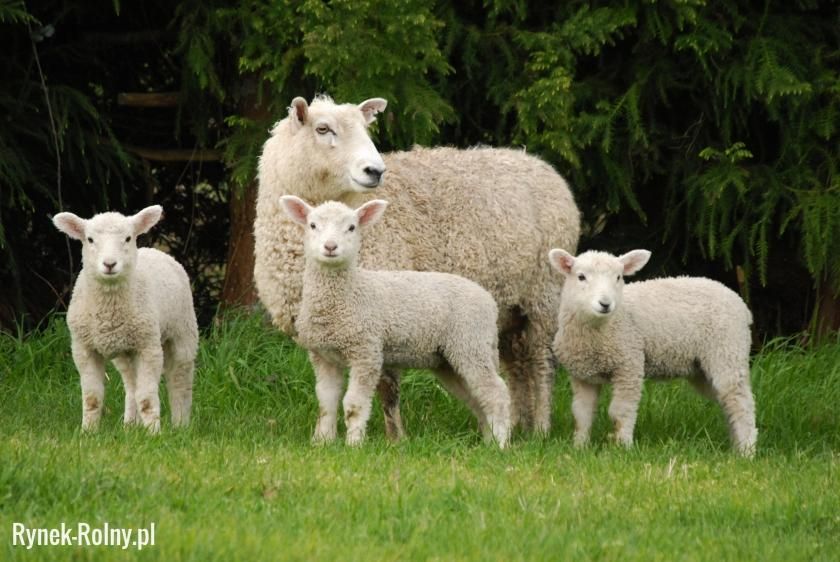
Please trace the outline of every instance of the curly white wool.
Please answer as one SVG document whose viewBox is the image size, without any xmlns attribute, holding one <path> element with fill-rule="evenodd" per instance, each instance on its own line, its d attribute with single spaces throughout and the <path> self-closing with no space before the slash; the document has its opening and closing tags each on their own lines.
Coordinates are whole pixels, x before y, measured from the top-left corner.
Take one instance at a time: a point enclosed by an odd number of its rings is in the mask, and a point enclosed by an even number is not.
<svg viewBox="0 0 840 562">
<path fill-rule="evenodd" d="M 189 280 L 182 266 L 167 254 L 151 248 L 137 248 L 136 237 L 146 232 L 158 222 L 162 213 L 161 206 L 151 206 L 130 217 L 115 212 L 101 213 L 86 221 L 71 213 L 60 213 L 52 219 L 57 228 L 83 244 L 83 267 L 75 284 L 67 315 L 72 341 L 72 354 L 80 375 L 83 406 L 82 426 L 84 430 L 96 429 L 102 415 L 106 361 L 111 359 L 121 374 L 125 389 L 124 423 L 129 424 L 139 421 L 153 434 L 160 430 L 160 404 L 158 390 L 162 372 L 166 377 L 173 426 L 189 424 L 195 359 L 198 345 L 198 332 Z"/>
</svg>

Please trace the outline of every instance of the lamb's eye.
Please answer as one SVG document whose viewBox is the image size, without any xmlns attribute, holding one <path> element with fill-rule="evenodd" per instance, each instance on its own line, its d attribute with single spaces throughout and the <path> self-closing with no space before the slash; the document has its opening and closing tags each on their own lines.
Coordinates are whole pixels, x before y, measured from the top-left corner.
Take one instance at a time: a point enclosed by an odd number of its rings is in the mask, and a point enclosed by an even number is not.
<svg viewBox="0 0 840 562">
<path fill-rule="evenodd" d="M 125 240 L 126 244 L 127 243 L 131 241 L 131 236 L 127 236 Z"/>
<path fill-rule="evenodd" d="M 617 281 L 621 281 L 622 278 L 621 275 L 618 275 L 617 277 Z"/>
<path fill-rule="evenodd" d="M 90 243 L 93 243 L 94 241 L 92 237 L 87 237 L 87 241 Z"/>
<path fill-rule="evenodd" d="M 586 280 L 586 276 L 582 273 L 578 275 L 578 280 L 580 281 L 584 281 Z"/>
<path fill-rule="evenodd" d="M 326 125 L 321 124 L 323 125 L 318 125 L 315 130 L 318 134 L 323 135 L 328 133 L 332 130 Z"/>
<path fill-rule="evenodd" d="M 313 230 L 317 229 L 316 228 L 316 224 L 313 222 L 311 223 L 310 224 L 310 228 Z"/>
<path fill-rule="evenodd" d="M 355 225 L 350 225 L 348 229 L 349 232 L 353 232 L 355 229 L 356 228 Z"/>
</svg>

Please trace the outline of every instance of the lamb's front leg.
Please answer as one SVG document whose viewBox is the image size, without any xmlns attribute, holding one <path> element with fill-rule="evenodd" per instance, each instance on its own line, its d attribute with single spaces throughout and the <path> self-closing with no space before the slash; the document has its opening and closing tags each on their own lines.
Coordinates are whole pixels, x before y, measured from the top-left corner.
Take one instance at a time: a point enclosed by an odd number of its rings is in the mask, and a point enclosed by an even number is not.
<svg viewBox="0 0 840 562">
<path fill-rule="evenodd" d="M 574 439 L 574 445 L 577 447 L 583 447 L 589 443 L 591 429 L 597 406 L 600 387 L 570 376 L 570 382 L 573 396 L 571 409 L 573 414 L 575 424 Z"/>
<path fill-rule="evenodd" d="M 348 388 L 343 401 L 345 423 L 347 430 L 346 443 L 352 446 L 359 445 L 365 440 L 366 426 L 370 416 L 373 397 L 381 377 L 382 365 L 381 354 L 376 354 L 353 360 L 350 360 L 350 372 Z"/>
<path fill-rule="evenodd" d="M 626 447 L 632 446 L 634 429 L 643 385 L 643 369 L 616 372 L 613 377 L 613 390 L 611 402 L 609 408 L 609 415 L 614 424 L 614 432 L 612 436 L 617 443 Z"/>
<path fill-rule="evenodd" d="M 82 394 L 83 413 L 82 420 L 82 430 L 87 431 L 93 431 L 97 429 L 102 415 L 104 398 L 105 362 L 103 357 L 96 351 L 74 341 L 71 349 L 74 362 L 80 375 L 80 382 Z"/>
<path fill-rule="evenodd" d="M 315 390 L 319 405 L 319 416 L 312 439 L 313 444 L 331 442 L 337 437 L 337 420 L 338 408 L 343 388 L 343 373 L 340 367 L 328 361 L 316 353 L 310 351 L 309 356 L 313 367 L 316 380 Z"/>
<path fill-rule="evenodd" d="M 159 386 L 163 368 L 163 353 L 160 347 L 141 351 L 137 355 L 135 359 L 136 377 L 136 389 L 135 393 L 140 419 L 150 433 L 155 434 L 160 431 L 160 409 Z"/>
</svg>

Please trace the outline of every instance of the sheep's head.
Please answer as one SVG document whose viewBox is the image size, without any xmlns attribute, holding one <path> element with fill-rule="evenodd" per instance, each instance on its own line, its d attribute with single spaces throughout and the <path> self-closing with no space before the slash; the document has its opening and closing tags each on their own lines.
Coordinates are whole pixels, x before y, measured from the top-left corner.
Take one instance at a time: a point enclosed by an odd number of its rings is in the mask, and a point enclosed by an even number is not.
<svg viewBox="0 0 840 562">
<path fill-rule="evenodd" d="M 332 201 L 320 205 L 314 208 L 298 197 L 286 195 L 280 198 L 283 208 L 291 219 L 305 228 L 304 243 L 305 257 L 326 267 L 345 268 L 355 263 L 361 246 L 361 230 L 377 222 L 381 217 L 387 205 L 385 200 L 371 200 L 355 210 L 341 203 Z"/>
<path fill-rule="evenodd" d="M 53 222 L 58 229 L 73 238 L 81 241 L 83 246 L 82 255 L 84 271 L 98 282 L 109 284 L 118 284 L 130 276 L 136 263 L 137 251 L 136 237 L 148 231 L 160 220 L 163 210 L 161 206 L 155 205 L 146 208 L 134 215 L 128 217 L 116 212 L 99 213 L 90 219 L 83 219 L 72 213 L 64 212 L 55 215 Z"/>
<path fill-rule="evenodd" d="M 369 125 L 375 121 L 375 115 L 386 108 L 388 102 L 381 98 L 372 98 L 357 105 L 351 104 L 336 105 L 329 97 L 321 96 L 314 99 L 310 106 L 303 97 L 296 97 L 291 104 L 288 118 L 284 120 L 291 136 L 288 154 L 290 159 L 300 159 L 298 173 L 309 175 L 309 180 L 294 183 L 306 189 L 317 189 L 312 193 L 294 193 L 312 200 L 322 201 L 339 199 L 348 192 L 368 192 L 379 186 L 386 167 L 368 132 Z"/>
<path fill-rule="evenodd" d="M 579 314 L 582 319 L 597 323 L 609 318 L 621 304 L 625 277 L 636 273 L 646 264 L 652 254 L 646 250 L 634 250 L 620 256 L 615 256 L 606 252 L 589 251 L 575 257 L 561 249 L 554 249 L 549 252 L 549 260 L 553 267 L 559 271 L 566 277 L 562 296 L 562 306 Z"/>
</svg>

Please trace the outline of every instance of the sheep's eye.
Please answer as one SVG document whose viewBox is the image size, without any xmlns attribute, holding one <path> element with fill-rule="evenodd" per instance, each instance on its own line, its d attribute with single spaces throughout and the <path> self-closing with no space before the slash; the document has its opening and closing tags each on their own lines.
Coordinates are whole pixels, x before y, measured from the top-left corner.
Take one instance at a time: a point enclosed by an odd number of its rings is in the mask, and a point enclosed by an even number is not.
<svg viewBox="0 0 840 562">
<path fill-rule="evenodd" d="M 617 281 L 621 281 L 622 277 L 623 276 L 619 275 L 617 277 Z"/>
<path fill-rule="evenodd" d="M 318 125 L 315 130 L 318 134 L 323 135 L 328 133 L 332 131 L 331 130 L 327 125 Z"/>
<path fill-rule="evenodd" d="M 586 280 L 586 276 L 582 273 L 578 275 L 578 280 L 580 281 L 584 281 Z"/>
<path fill-rule="evenodd" d="M 131 241 L 131 236 L 127 236 L 125 240 L 126 244 L 127 243 Z"/>
<path fill-rule="evenodd" d="M 311 223 L 310 224 L 310 228 L 313 230 L 317 229 L 316 228 L 316 224 L 313 222 Z"/>
<path fill-rule="evenodd" d="M 87 237 L 87 241 L 90 243 L 93 243 L 94 241 L 92 237 Z"/>
<path fill-rule="evenodd" d="M 349 232 L 353 232 L 355 230 L 356 226 L 354 225 L 350 225 L 348 229 Z"/>
</svg>

